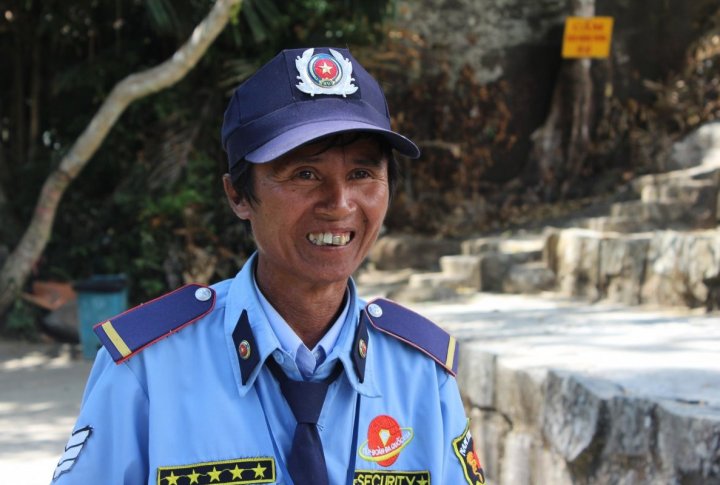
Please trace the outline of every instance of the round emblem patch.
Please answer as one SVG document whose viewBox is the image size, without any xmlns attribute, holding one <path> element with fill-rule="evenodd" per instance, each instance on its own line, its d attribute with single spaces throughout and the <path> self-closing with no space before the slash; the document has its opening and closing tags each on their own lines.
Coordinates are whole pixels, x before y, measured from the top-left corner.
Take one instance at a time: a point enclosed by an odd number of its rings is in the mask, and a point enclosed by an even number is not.
<svg viewBox="0 0 720 485">
<path fill-rule="evenodd" d="M 321 87 L 326 88 L 332 87 L 338 84 L 342 78 L 342 69 L 338 62 L 329 54 L 320 53 L 311 57 L 308 66 L 308 74 L 313 83 Z"/>
<path fill-rule="evenodd" d="M 242 340 L 238 346 L 238 351 L 239 355 L 243 360 L 247 360 L 250 357 L 251 353 L 251 347 L 248 341 L 246 340 Z"/>
<path fill-rule="evenodd" d="M 412 428 L 401 428 L 397 421 L 389 415 L 379 415 L 370 422 L 368 429 L 368 440 L 362 444 L 358 452 L 361 458 L 369 461 L 376 462 L 382 466 L 387 467 L 393 464 L 397 459 L 400 453 L 410 442 L 413 438 L 414 434 Z"/>
</svg>

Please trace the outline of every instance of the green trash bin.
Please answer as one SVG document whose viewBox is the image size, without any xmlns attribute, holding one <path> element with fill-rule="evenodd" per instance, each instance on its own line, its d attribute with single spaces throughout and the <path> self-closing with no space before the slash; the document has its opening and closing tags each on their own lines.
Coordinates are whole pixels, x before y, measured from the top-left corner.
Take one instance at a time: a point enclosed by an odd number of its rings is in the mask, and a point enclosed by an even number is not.
<svg viewBox="0 0 720 485">
<path fill-rule="evenodd" d="M 76 282 L 73 286 L 77 293 L 79 328 L 80 341 L 84 359 L 93 360 L 101 343 L 93 331 L 95 325 L 126 310 L 127 306 L 127 276 L 121 275 L 95 275 L 88 279 Z"/>
</svg>

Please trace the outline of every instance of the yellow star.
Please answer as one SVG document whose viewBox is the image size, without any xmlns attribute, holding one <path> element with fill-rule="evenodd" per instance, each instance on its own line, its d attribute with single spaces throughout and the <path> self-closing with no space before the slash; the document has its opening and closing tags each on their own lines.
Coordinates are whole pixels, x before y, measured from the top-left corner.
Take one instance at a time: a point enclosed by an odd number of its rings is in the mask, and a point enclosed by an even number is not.
<svg viewBox="0 0 720 485">
<path fill-rule="evenodd" d="M 264 474 L 267 467 L 263 467 L 259 462 L 258 465 L 254 468 L 251 469 L 255 472 L 255 477 L 253 478 L 264 478 Z"/>
<path fill-rule="evenodd" d="M 192 473 L 188 475 L 188 477 L 190 480 L 189 484 L 196 484 L 200 483 L 198 481 L 200 474 L 198 474 L 193 468 L 193 472 Z"/>
<path fill-rule="evenodd" d="M 220 474 L 222 473 L 222 469 L 221 471 L 217 471 L 216 467 L 213 467 L 213 470 L 208 472 L 208 474 L 210 477 L 210 482 L 216 481 L 220 482 Z"/>
<path fill-rule="evenodd" d="M 229 470 L 232 474 L 232 478 L 242 478 L 242 473 L 244 470 L 245 469 L 240 469 L 237 464 L 236 464 L 234 469 L 230 470 Z"/>
<path fill-rule="evenodd" d="M 171 471 L 170 475 L 166 476 L 165 478 L 167 479 L 168 483 L 168 485 L 177 485 L 177 481 L 180 477 L 174 475 L 174 471 Z"/>
<path fill-rule="evenodd" d="M 321 69 L 323 74 L 326 74 L 332 71 L 332 66 L 331 66 L 326 63 L 324 63 L 318 67 L 322 68 Z"/>
<path fill-rule="evenodd" d="M 419 480 L 418 481 L 418 485 L 426 485 L 428 484 L 428 480 L 424 478 L 423 478 Z"/>
</svg>

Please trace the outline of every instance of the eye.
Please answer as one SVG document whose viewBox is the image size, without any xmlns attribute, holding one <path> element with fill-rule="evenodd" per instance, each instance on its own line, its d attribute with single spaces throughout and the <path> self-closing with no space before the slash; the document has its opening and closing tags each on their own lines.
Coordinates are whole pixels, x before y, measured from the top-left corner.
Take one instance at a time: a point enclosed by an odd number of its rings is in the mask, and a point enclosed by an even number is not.
<svg viewBox="0 0 720 485">
<path fill-rule="evenodd" d="M 356 179 L 361 179 L 370 178 L 372 175 L 370 171 L 366 169 L 357 169 L 352 172 L 352 174 L 351 178 Z"/>
<path fill-rule="evenodd" d="M 307 169 L 303 169 L 297 171 L 294 176 L 295 178 L 303 180 L 313 180 L 317 179 L 317 177 L 313 171 Z"/>
</svg>

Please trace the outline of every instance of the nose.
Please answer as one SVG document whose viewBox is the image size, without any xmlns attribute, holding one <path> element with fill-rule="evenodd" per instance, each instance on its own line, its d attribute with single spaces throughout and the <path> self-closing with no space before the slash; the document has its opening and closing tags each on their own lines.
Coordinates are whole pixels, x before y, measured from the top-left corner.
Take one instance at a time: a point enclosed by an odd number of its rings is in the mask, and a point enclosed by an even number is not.
<svg viewBox="0 0 720 485">
<path fill-rule="evenodd" d="M 342 218 L 352 213 L 356 207 L 353 198 L 352 189 L 347 180 L 330 178 L 320 187 L 321 195 L 320 201 L 317 207 L 319 213 L 328 217 L 337 218 Z"/>
</svg>

